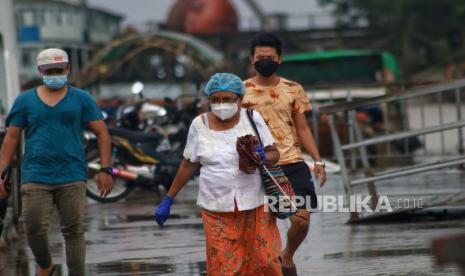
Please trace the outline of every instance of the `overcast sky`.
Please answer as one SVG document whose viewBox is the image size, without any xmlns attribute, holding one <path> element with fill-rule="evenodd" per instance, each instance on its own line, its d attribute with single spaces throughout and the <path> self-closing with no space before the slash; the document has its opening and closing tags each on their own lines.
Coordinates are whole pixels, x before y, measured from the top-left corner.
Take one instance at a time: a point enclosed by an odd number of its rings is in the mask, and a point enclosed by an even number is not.
<svg viewBox="0 0 465 276">
<path fill-rule="evenodd" d="M 133 24 L 141 24 L 147 21 L 164 22 L 171 7 L 177 0 L 88 0 L 89 5 L 103 8 L 107 10 L 116 12 L 126 17 L 122 25 Z M 256 0 L 266 14 L 281 13 L 291 14 L 290 23 L 292 26 L 309 24 L 309 15 L 313 14 L 317 16 L 314 21 L 318 25 L 327 25 L 331 23 L 329 16 L 328 9 L 323 9 L 318 6 L 317 0 Z M 240 26 L 244 27 L 250 25 L 254 15 L 247 5 L 244 0 L 230 0 L 236 9 L 241 20 Z"/>
</svg>

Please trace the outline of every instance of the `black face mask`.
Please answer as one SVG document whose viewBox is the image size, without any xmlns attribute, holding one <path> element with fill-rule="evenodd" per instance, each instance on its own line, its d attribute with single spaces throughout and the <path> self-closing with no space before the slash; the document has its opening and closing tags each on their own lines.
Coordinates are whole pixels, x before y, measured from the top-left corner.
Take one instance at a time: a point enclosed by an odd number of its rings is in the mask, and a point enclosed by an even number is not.
<svg viewBox="0 0 465 276">
<path fill-rule="evenodd" d="M 279 63 L 271 59 L 263 59 L 256 61 L 254 64 L 255 69 L 261 76 L 265 77 L 269 77 L 274 74 L 277 70 L 279 66 Z"/>
</svg>

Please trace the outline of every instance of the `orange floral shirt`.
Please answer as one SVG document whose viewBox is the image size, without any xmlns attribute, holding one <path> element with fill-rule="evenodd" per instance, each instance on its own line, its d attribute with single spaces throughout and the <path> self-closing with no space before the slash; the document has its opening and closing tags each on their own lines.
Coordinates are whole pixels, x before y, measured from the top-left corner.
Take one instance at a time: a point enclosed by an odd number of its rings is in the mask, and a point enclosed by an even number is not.
<svg viewBox="0 0 465 276">
<path fill-rule="evenodd" d="M 259 112 L 268 126 L 275 140 L 280 153 L 280 159 L 277 165 L 291 164 L 303 160 L 301 148 L 294 122 L 294 116 L 311 110 L 311 105 L 302 86 L 295 82 L 280 77 L 279 83 L 273 87 L 266 87 L 253 83 L 251 79 L 245 81 L 246 92 L 241 105 L 245 108 L 250 108 Z"/>
</svg>

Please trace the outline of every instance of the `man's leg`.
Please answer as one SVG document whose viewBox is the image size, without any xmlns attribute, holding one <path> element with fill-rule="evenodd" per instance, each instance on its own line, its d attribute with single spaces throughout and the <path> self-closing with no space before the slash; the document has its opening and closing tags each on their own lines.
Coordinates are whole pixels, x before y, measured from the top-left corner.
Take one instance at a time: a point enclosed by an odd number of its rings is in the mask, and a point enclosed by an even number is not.
<svg viewBox="0 0 465 276">
<path fill-rule="evenodd" d="M 56 188 L 55 198 L 56 206 L 60 216 L 61 228 L 65 241 L 66 253 L 66 261 L 69 273 L 70 276 L 80 276 L 85 275 L 85 237 L 84 239 L 85 202 L 86 182 L 74 182 Z"/>
<path fill-rule="evenodd" d="M 38 275 L 48 275 L 47 272 L 51 270 L 52 261 L 48 241 L 48 229 L 51 215 L 53 211 L 53 189 L 49 186 L 32 183 L 27 183 L 22 185 L 21 189 L 22 199 L 22 215 L 24 219 L 24 224 L 28 242 L 39 268 Z"/>
<path fill-rule="evenodd" d="M 287 236 L 287 242 L 286 247 L 283 251 L 282 256 L 283 267 L 292 267 L 295 265 L 293 261 L 294 254 L 305 239 L 308 233 L 310 221 L 310 213 L 305 209 L 299 209 L 297 213 L 290 217 L 291 226 L 288 231 Z"/>
<path fill-rule="evenodd" d="M 297 163 L 281 166 L 284 172 L 291 183 L 296 195 L 302 197 L 306 200 L 304 206 L 299 206 L 299 209 L 297 213 L 290 217 L 291 226 L 288 231 L 286 247 L 283 251 L 282 255 L 283 267 L 294 267 L 293 257 L 299 247 L 305 239 L 308 233 L 310 222 L 310 213 L 305 207 L 317 208 L 317 199 L 310 171 L 306 163 L 302 162 Z M 307 200 L 311 200 L 310 204 L 307 203 Z"/>
</svg>

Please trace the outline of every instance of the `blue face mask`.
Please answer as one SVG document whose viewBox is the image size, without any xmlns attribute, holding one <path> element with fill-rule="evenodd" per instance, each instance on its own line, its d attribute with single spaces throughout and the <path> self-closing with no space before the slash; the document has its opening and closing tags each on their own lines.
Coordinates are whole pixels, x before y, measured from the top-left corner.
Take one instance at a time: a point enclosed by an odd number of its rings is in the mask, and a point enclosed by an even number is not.
<svg viewBox="0 0 465 276">
<path fill-rule="evenodd" d="M 67 84 L 68 80 L 67 75 L 58 75 L 54 76 L 43 76 L 43 83 L 49 88 L 53 90 L 57 90 L 63 87 Z"/>
</svg>

